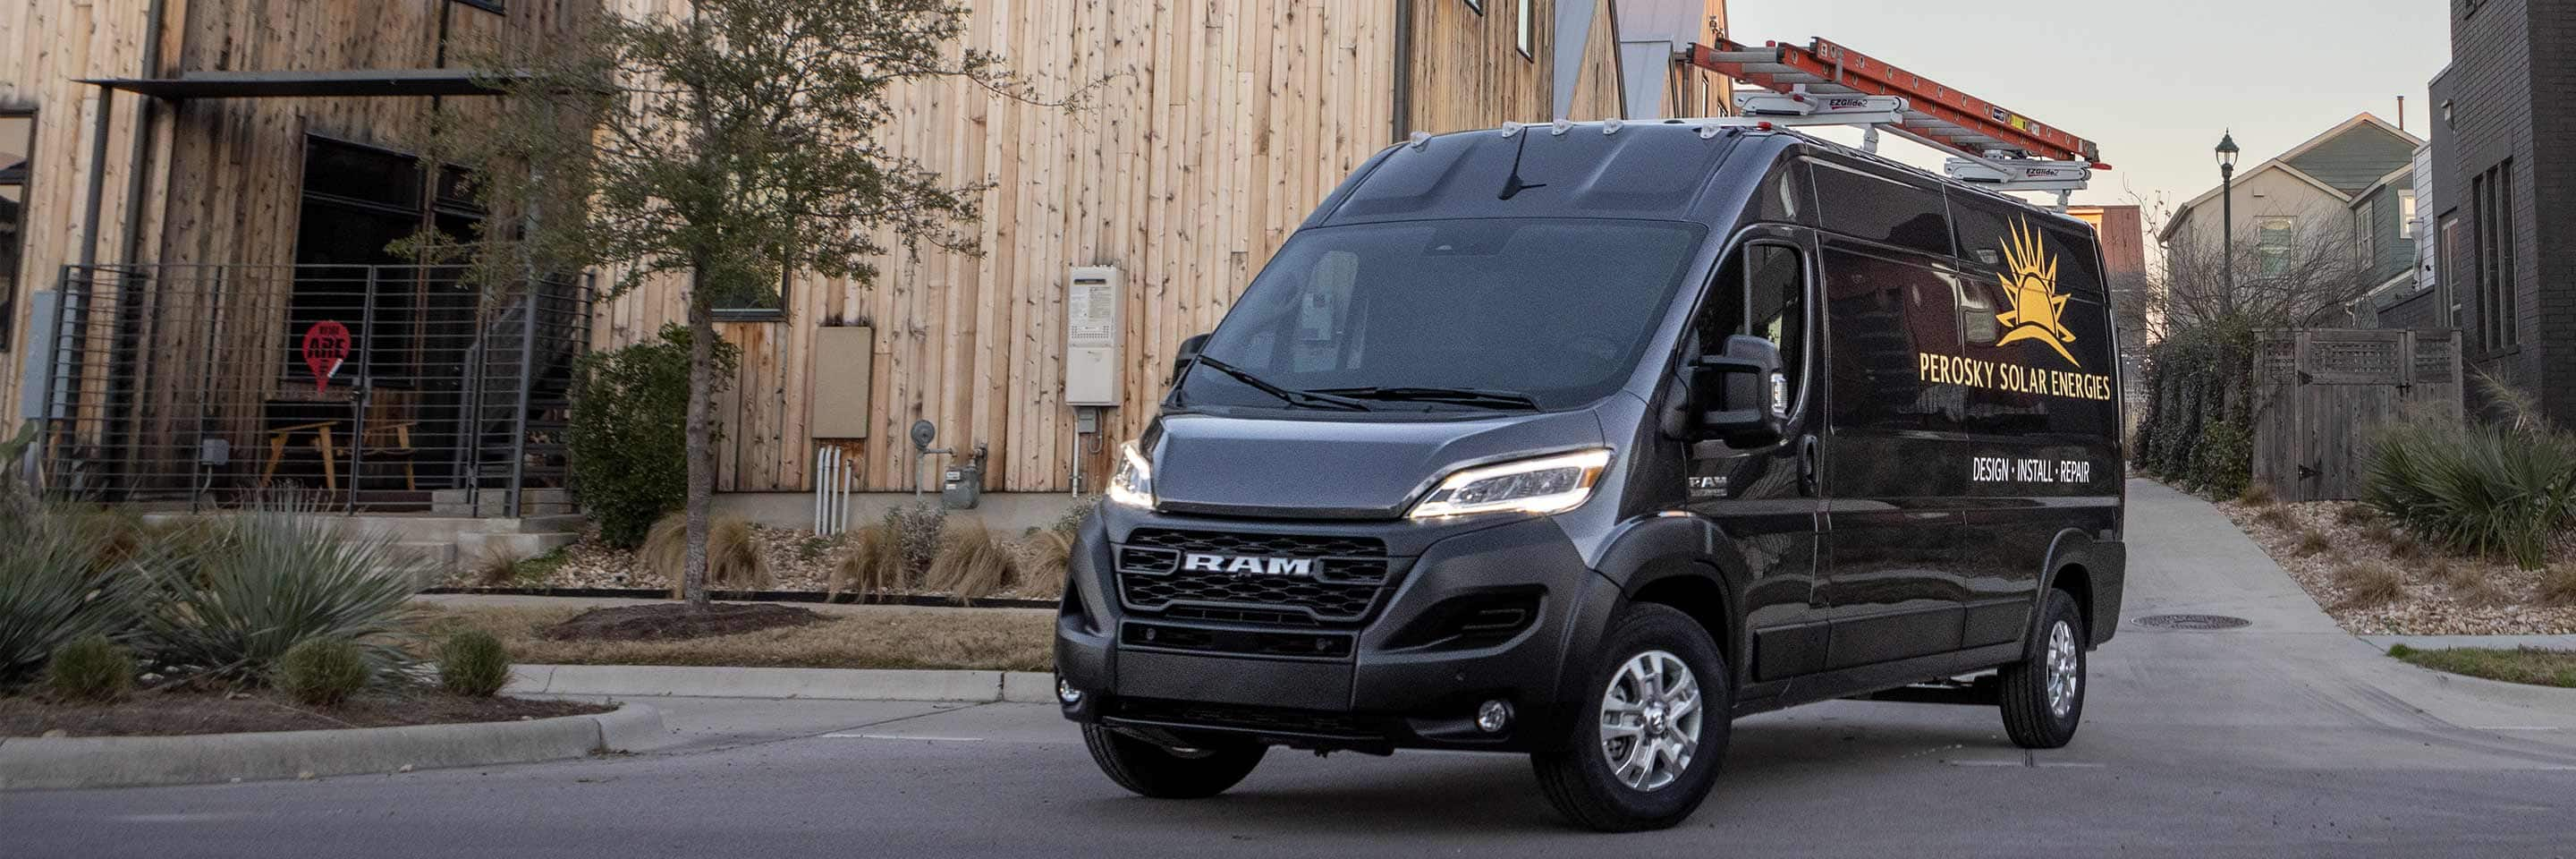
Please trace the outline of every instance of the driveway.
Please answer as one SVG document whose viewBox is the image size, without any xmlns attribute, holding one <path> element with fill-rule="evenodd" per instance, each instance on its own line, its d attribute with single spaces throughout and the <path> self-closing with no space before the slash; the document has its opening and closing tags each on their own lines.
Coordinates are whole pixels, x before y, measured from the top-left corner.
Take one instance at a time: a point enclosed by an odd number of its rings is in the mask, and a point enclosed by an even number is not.
<svg viewBox="0 0 2576 859">
<path fill-rule="evenodd" d="M 1433 753 L 1317 758 L 1278 750 L 1239 790 L 1213 801 L 1171 804 L 1129 797 L 1094 772 L 1074 732 L 1045 705 L 657 699 L 686 743 L 670 753 L 564 764 L 206 787 L 0 795 L 0 827 L 15 856 L 888 856 L 1491 856 L 1640 855 L 2065 856 L 2576 856 L 2576 694 L 2451 679 L 2388 659 L 2340 630 L 2250 542 L 2207 505 L 2151 483 L 2133 483 L 2127 614 L 2220 613 L 2252 622 L 2231 631 L 2161 631 L 2130 624 L 2094 660 L 2087 724 L 2069 748 L 2028 754 L 2009 745 L 1992 708 L 1840 701 L 1741 721 L 1721 789 L 1698 814 L 1674 831 L 1620 836 L 1577 835 L 1557 825 L 1519 758 Z"/>
</svg>

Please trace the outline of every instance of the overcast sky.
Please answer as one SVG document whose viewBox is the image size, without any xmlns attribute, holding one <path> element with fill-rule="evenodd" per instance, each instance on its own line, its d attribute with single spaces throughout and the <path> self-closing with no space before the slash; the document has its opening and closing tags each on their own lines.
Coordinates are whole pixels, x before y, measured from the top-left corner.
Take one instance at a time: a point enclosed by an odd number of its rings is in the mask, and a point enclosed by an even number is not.
<svg viewBox="0 0 2576 859">
<path fill-rule="evenodd" d="M 1801 44 L 1818 35 L 2094 141 L 2115 171 L 2096 174 L 2091 191 L 2078 193 L 2075 202 L 2115 204 L 2165 193 L 2178 203 L 2218 185 L 2213 147 L 2230 126 L 2243 150 L 2240 169 L 2262 162 L 2363 111 L 2395 121 L 2397 96 L 2406 96 L 2406 128 L 2421 137 L 2428 114 L 2426 83 L 2448 62 L 2447 0 L 2069 0 L 2008 10 L 2001 4 L 1932 3 L 1924 0 L 1729 0 L 1730 35 L 1739 42 L 1783 41 Z M 1937 169 L 1939 161 L 1911 142 L 1890 139 L 1885 151 L 1914 150 L 1905 160 Z"/>
</svg>

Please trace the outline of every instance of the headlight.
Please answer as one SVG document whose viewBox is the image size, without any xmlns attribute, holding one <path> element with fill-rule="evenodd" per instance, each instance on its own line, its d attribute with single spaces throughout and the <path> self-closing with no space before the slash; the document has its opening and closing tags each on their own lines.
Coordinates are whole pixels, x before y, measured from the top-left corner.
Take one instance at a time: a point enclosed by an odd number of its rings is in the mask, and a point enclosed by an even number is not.
<svg viewBox="0 0 2576 859">
<path fill-rule="evenodd" d="M 1587 500 L 1612 455 L 1606 448 L 1458 470 L 1447 477 L 1415 506 L 1409 516 L 1418 519 L 1456 516 L 1488 512 L 1507 511 L 1544 514 L 1574 509 Z"/>
<path fill-rule="evenodd" d="M 1140 509 L 1151 510 L 1155 505 L 1149 466 L 1144 456 L 1133 441 L 1121 445 L 1117 464 L 1104 492 L 1108 500 L 1118 504 Z"/>
</svg>

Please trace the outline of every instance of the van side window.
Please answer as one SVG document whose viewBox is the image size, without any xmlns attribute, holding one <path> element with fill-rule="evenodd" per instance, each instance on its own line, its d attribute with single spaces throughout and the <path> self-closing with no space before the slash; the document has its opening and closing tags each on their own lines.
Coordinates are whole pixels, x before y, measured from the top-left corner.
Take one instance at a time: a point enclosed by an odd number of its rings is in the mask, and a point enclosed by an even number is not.
<svg viewBox="0 0 2576 859">
<path fill-rule="evenodd" d="M 1862 239 L 1946 257 L 1953 255 L 1951 228 L 1943 193 L 1820 162 L 1812 171 L 1816 197 L 1825 229 Z"/>
<path fill-rule="evenodd" d="M 1815 211 L 1807 166 L 1803 161 L 1792 161 L 1774 170 L 1760 185 L 1748 207 L 1753 220 L 1784 223 L 1815 224 Z"/>
<path fill-rule="evenodd" d="M 1807 274 L 1802 252 L 1792 246 L 1754 242 L 1736 250 L 1721 265 L 1695 324 L 1695 333 L 1703 351 L 1719 349 L 1729 335 L 1754 335 L 1770 340 L 1780 351 L 1791 402 L 1797 402 L 1805 367 Z"/>
<path fill-rule="evenodd" d="M 1958 310 L 1951 281 L 1935 269 L 1838 248 L 1827 248 L 1823 257 L 1832 347 L 1826 350 L 1832 381 L 1831 424 L 1837 429 L 1956 432 L 1966 406 L 1964 385 L 1926 381 L 1921 355 L 1952 356 L 1959 354 Z"/>
</svg>

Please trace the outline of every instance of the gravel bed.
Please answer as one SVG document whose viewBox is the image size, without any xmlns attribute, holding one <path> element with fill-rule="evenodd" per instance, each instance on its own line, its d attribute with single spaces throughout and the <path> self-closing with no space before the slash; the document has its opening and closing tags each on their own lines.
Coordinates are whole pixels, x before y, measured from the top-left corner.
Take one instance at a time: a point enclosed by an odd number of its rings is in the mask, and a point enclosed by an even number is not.
<svg viewBox="0 0 2576 859">
<path fill-rule="evenodd" d="M 2535 596 L 2541 572 L 2520 570 L 2508 562 L 2450 555 L 2428 544 L 2416 543 L 2408 557 L 2398 557 L 2385 538 L 2390 532 L 2370 521 L 2346 521 L 2355 502 L 2324 501 L 2253 506 L 2230 500 L 2215 505 L 2260 545 L 2347 631 L 2357 634 L 2437 635 L 2576 634 L 2576 606 L 2544 606 Z M 2405 598 L 2377 606 L 2350 605 L 2350 594 L 2338 581 L 2337 571 L 2347 565 L 2383 562 L 2403 573 Z M 2455 581 L 2481 578 L 2495 584 L 2502 601 L 2486 604 L 2464 599 L 2458 587 L 2437 579 L 2433 571 L 2447 564 L 2453 571 Z M 2324 536 L 2324 551 L 2303 551 L 2307 532 Z M 2287 526 L 2261 520 L 2266 511 L 2278 509 L 2291 518 Z M 2560 558 L 2576 557 L 2564 540 L 2551 555 Z"/>
</svg>

